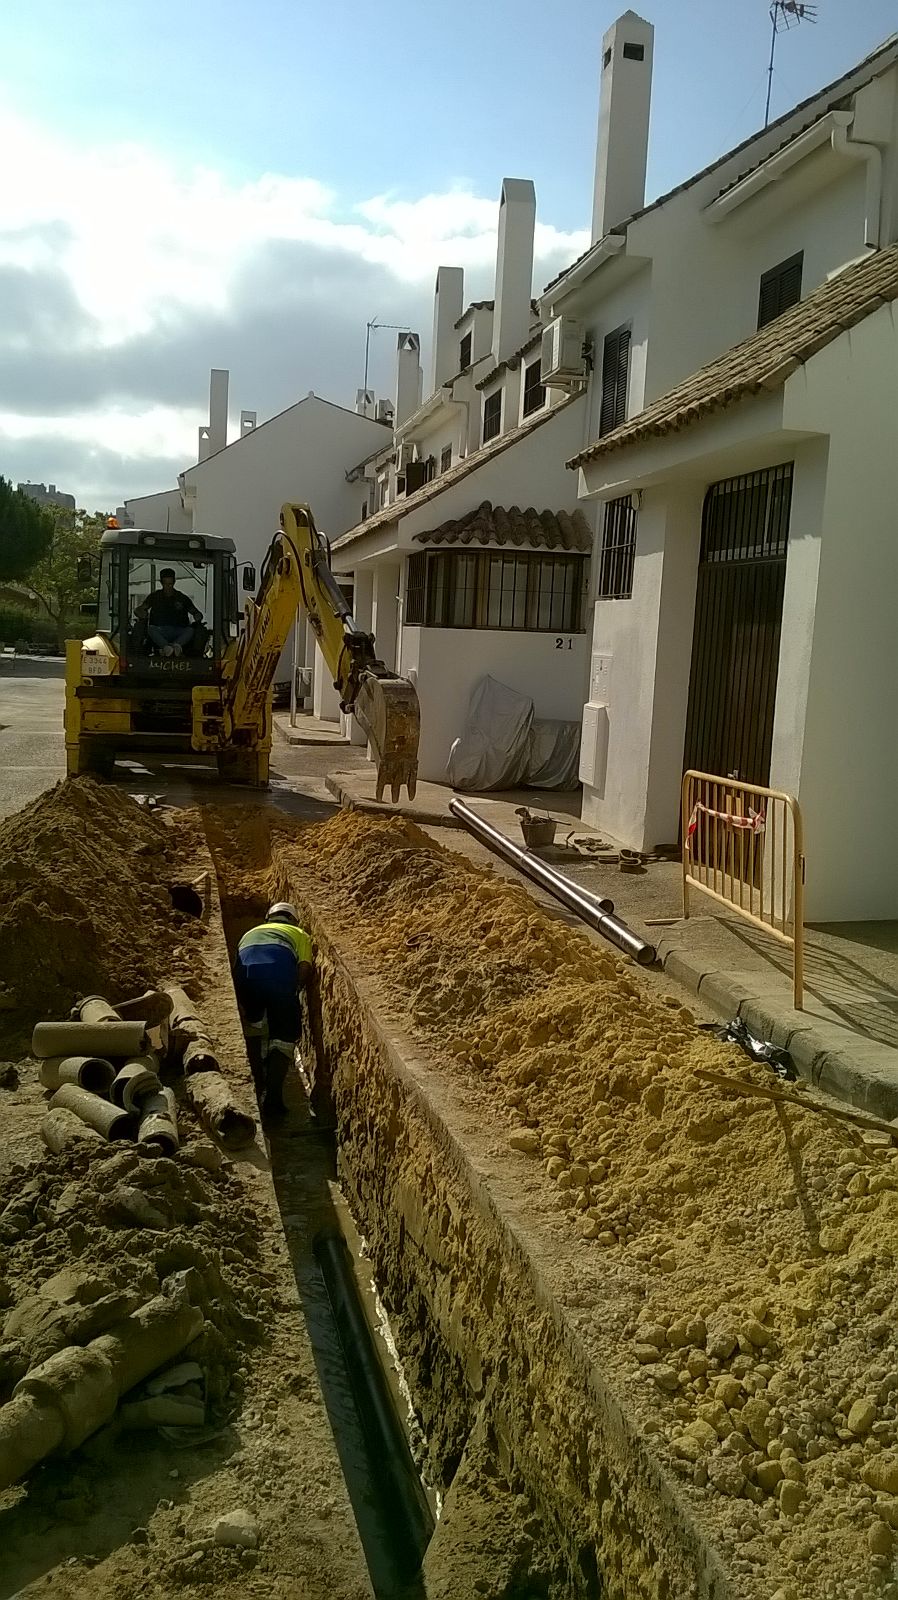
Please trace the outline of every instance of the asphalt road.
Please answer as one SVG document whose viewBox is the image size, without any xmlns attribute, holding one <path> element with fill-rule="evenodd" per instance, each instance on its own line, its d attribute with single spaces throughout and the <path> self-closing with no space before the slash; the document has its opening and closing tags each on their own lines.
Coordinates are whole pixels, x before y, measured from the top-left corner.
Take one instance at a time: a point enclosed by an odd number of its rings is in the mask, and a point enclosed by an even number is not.
<svg viewBox="0 0 898 1600">
<path fill-rule="evenodd" d="M 289 746 L 276 738 L 271 760 L 271 788 L 264 793 L 222 784 L 214 767 L 204 759 L 157 758 L 149 768 L 137 762 L 117 763 L 115 781 L 131 794 L 163 794 L 170 804 L 185 805 L 208 802 L 276 804 L 310 821 L 330 814 L 336 806 L 324 783 L 325 775 L 336 767 L 342 770 L 364 763 L 365 750 L 348 746 Z M 17 658 L 14 663 L 0 657 L 0 818 L 15 813 L 65 775 L 63 718 L 64 704 L 63 661 L 37 658 Z"/>
<path fill-rule="evenodd" d="M 19 810 L 65 774 L 63 719 L 64 691 L 62 661 L 36 658 L 17 658 L 14 662 L 0 660 L 0 818 Z"/>
</svg>

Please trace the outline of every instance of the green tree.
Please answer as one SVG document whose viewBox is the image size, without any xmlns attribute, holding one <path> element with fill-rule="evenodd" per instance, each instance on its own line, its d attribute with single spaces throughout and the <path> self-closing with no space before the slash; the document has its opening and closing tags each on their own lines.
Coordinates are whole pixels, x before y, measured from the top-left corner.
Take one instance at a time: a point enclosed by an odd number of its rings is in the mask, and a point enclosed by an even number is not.
<svg viewBox="0 0 898 1600">
<path fill-rule="evenodd" d="M 0 581 L 19 581 L 46 552 L 52 541 L 54 524 L 50 514 L 0 475 Z"/>
<path fill-rule="evenodd" d="M 80 602 L 96 598 L 96 562 L 92 563 L 92 576 L 89 581 L 79 581 L 78 570 L 79 558 L 97 555 L 106 522 L 105 514 L 55 507 L 50 509 L 52 535 L 49 547 L 24 578 L 24 584 L 39 601 L 56 626 L 59 643 L 63 645 L 72 627 L 76 625 L 79 635 L 83 629 L 77 623 Z"/>
</svg>

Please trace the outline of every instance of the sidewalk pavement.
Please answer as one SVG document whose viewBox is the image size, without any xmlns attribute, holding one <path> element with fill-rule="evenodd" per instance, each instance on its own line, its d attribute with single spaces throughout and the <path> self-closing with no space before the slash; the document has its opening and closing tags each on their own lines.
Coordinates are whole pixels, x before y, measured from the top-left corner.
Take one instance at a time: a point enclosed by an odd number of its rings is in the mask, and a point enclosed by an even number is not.
<svg viewBox="0 0 898 1600">
<path fill-rule="evenodd" d="M 615 900 L 616 914 L 657 947 L 659 965 L 671 980 L 696 995 L 708 1014 L 729 1021 L 739 1015 L 753 1034 L 789 1051 L 800 1076 L 823 1090 L 887 1120 L 898 1119 L 898 922 L 829 925 L 805 929 L 805 1009 L 796 1012 L 792 1004 L 791 950 L 757 928 L 694 891 L 689 920 L 682 917 L 680 860 L 650 859 L 642 869 L 622 871 L 615 843 L 579 821 L 580 794 L 532 791 L 463 796 L 467 803 L 514 842 L 522 844 L 517 805 L 548 812 L 559 820 L 556 846 L 535 853 L 580 886 Z M 324 782 L 341 805 L 387 815 L 399 812 L 425 827 L 460 828 L 447 806 L 454 792 L 445 785 L 419 784 L 414 802 L 375 801 L 373 769 L 367 764 L 354 771 L 333 771 Z"/>
<path fill-rule="evenodd" d="M 349 740 L 344 737 L 339 723 L 316 718 L 311 713 L 298 711 L 296 725 L 291 727 L 289 712 L 283 711 L 275 711 L 272 718 L 274 737 L 290 745 L 318 745 L 349 748 Z"/>
</svg>

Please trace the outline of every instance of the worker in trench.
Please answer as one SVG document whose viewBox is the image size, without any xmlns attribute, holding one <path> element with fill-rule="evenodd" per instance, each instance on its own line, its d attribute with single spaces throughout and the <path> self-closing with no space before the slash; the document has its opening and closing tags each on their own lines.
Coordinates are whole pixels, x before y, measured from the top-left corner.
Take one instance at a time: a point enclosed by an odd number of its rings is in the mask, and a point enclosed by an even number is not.
<svg viewBox="0 0 898 1600">
<path fill-rule="evenodd" d="M 295 907 L 287 902 L 272 903 L 263 922 L 248 931 L 239 942 L 233 970 L 235 989 L 243 1018 L 248 1054 L 262 1111 L 269 1116 L 285 1115 L 284 1085 L 301 1031 L 300 995 L 307 987 L 312 975 L 312 947 L 310 937 L 302 927 Z"/>
</svg>

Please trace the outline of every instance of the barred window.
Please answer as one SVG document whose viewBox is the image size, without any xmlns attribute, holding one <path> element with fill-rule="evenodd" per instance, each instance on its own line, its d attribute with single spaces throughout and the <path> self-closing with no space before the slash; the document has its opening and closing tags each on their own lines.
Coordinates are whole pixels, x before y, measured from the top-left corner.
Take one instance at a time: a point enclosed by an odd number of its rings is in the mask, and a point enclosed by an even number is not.
<svg viewBox="0 0 898 1600">
<path fill-rule="evenodd" d="M 541 360 L 539 359 L 525 369 L 522 412 L 525 418 L 540 409 L 545 403 L 546 391 L 541 382 Z"/>
<path fill-rule="evenodd" d="M 405 624 L 411 626 L 421 626 L 425 619 L 425 611 L 427 576 L 427 556 L 425 552 L 412 554 L 408 559 L 404 617 Z"/>
<path fill-rule="evenodd" d="M 485 444 L 500 434 L 501 424 L 502 390 L 501 389 L 486 397 L 483 404 L 483 415 L 482 442 Z"/>
<path fill-rule="evenodd" d="M 631 597 L 637 533 L 638 514 L 632 505 L 630 497 L 626 496 L 607 503 L 605 509 L 602 544 L 597 587 L 597 598 L 627 599 Z"/>
<path fill-rule="evenodd" d="M 583 631 L 582 617 L 587 565 L 585 556 L 572 554 L 508 553 L 504 551 L 428 551 L 409 558 L 405 622 L 429 627 L 572 633 Z"/>
</svg>

